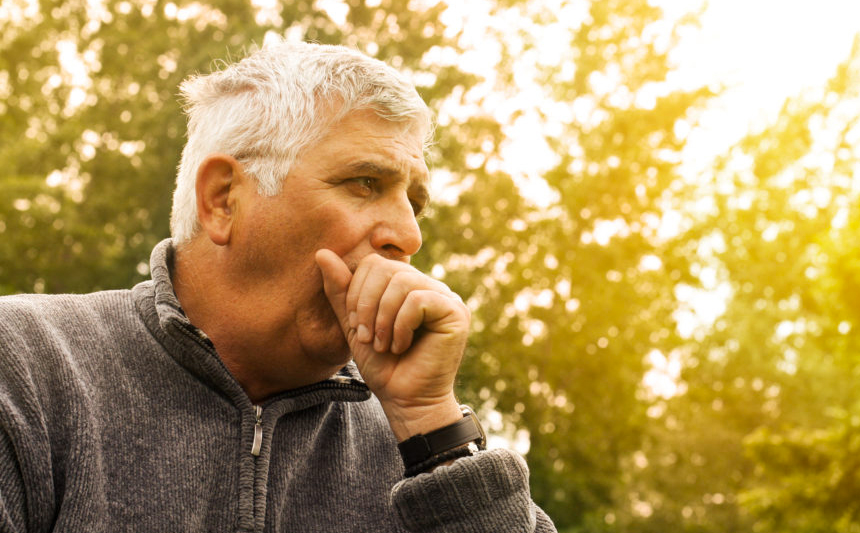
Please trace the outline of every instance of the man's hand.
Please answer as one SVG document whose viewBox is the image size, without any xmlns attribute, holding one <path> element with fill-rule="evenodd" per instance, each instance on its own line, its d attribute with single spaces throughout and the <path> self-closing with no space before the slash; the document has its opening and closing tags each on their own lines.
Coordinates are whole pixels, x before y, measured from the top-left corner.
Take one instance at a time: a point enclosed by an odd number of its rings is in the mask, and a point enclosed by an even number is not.
<svg viewBox="0 0 860 533">
<path fill-rule="evenodd" d="M 426 433 L 462 418 L 453 390 L 454 380 L 466 345 L 471 314 L 461 299 L 444 284 L 431 278 L 405 263 L 387 259 L 375 254 L 365 256 L 353 274 L 338 254 L 324 249 L 317 252 L 316 261 L 322 272 L 325 292 L 340 323 L 358 368 L 370 389 L 379 399 L 397 439 L 401 441 L 417 433 Z"/>
</svg>

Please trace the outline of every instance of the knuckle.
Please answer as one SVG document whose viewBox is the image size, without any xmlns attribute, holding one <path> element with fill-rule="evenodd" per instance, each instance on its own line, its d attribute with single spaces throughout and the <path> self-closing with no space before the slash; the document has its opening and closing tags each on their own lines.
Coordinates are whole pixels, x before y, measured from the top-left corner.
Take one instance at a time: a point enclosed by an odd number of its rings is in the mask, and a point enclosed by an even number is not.
<svg viewBox="0 0 860 533">
<path fill-rule="evenodd" d="M 405 271 L 398 271 L 391 276 L 390 283 L 391 286 L 401 291 L 406 291 L 415 286 L 414 276 L 410 273 Z"/>
<path fill-rule="evenodd" d="M 374 302 L 366 299 L 359 299 L 356 303 L 356 310 L 359 312 L 371 310 L 374 306 Z"/>
<path fill-rule="evenodd" d="M 378 331 L 385 331 L 386 325 L 391 319 L 391 317 L 387 309 L 381 307 L 378 311 L 376 315 L 375 322 L 377 326 Z"/>
<path fill-rule="evenodd" d="M 412 330 L 409 326 L 404 323 L 395 323 L 392 329 L 392 334 L 399 338 L 412 334 Z"/>
<path fill-rule="evenodd" d="M 406 302 L 411 305 L 419 305 L 427 303 L 427 295 L 426 291 L 418 290 L 413 290 L 408 293 L 406 297 Z"/>
</svg>

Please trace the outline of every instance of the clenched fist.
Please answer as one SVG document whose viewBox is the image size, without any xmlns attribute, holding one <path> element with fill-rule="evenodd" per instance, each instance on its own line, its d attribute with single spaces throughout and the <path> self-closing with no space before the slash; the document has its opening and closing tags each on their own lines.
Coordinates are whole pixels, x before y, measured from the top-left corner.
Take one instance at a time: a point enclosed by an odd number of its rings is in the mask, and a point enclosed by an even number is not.
<svg viewBox="0 0 860 533">
<path fill-rule="evenodd" d="M 466 345 L 471 315 L 463 301 L 444 284 L 422 273 L 406 263 L 371 254 L 363 258 L 354 272 L 332 251 L 323 249 L 316 252 L 316 261 L 322 272 L 325 292 L 338 319 L 358 368 L 367 385 L 380 401 L 396 437 L 401 441 L 415 434 L 428 432 L 463 418 L 453 392 L 454 381 Z"/>
</svg>

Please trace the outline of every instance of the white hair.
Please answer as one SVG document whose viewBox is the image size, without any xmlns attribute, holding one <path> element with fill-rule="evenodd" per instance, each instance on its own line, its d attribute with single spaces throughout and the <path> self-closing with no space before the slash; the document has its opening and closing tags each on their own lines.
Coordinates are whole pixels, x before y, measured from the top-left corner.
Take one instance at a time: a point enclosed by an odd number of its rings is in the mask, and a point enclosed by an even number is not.
<svg viewBox="0 0 860 533">
<path fill-rule="evenodd" d="M 193 76 L 185 80 L 180 87 L 188 120 L 187 140 L 178 170 L 170 224 L 172 236 L 176 245 L 189 240 L 199 231 L 195 186 L 198 169 L 208 155 L 222 152 L 237 159 L 248 174 L 257 180 L 259 194 L 267 196 L 278 194 L 291 167 L 302 150 L 320 140 L 331 126 L 356 109 L 372 109 L 382 118 L 424 128 L 430 136 L 431 118 L 429 110 L 411 83 L 395 70 L 382 62 L 345 47 L 304 43 L 291 43 L 278 39 L 236 63 L 210 74 Z"/>
</svg>

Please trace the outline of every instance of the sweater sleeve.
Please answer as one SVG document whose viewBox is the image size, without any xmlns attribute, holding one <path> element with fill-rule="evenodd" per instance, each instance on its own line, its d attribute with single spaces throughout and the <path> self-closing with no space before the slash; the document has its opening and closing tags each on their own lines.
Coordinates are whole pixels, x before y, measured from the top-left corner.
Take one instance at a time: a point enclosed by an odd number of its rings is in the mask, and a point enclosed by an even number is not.
<svg viewBox="0 0 860 533">
<path fill-rule="evenodd" d="M 0 531 L 16 533 L 25 531 L 26 504 L 22 477 L 17 462 L 11 441 L 4 430 L 0 430 Z"/>
<path fill-rule="evenodd" d="M 34 373 L 30 363 L 40 359 L 34 355 L 44 339 L 32 325 L 32 312 L 24 306 L 15 305 L 14 297 L 4 297 L 0 310 L 0 531 L 18 533 L 29 531 L 49 531 L 54 513 L 54 487 L 51 464 L 51 453 L 45 421 L 45 414 L 40 403 Z"/>
<path fill-rule="evenodd" d="M 461 459 L 451 464 L 400 482 L 393 488 L 391 495 L 392 505 L 403 527 L 409 531 L 427 533 L 548 533 L 557 531 L 548 516 L 531 500 L 528 483 L 528 471 L 525 461 L 517 454 L 508 450 L 493 450 L 480 453 L 473 457 Z"/>
</svg>

